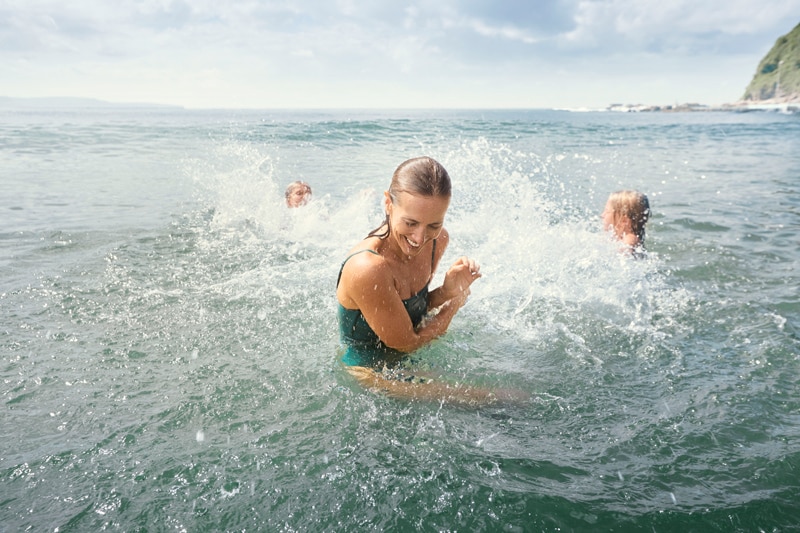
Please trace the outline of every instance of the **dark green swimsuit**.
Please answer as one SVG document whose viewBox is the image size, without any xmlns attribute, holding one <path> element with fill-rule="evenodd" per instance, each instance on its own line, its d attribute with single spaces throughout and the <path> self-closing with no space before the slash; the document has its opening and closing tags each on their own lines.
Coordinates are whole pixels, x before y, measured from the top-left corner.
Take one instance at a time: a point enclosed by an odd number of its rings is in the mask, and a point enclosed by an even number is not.
<svg viewBox="0 0 800 533">
<path fill-rule="evenodd" d="M 360 310 L 356 309 L 346 309 L 339 303 L 338 310 L 338 315 L 340 339 L 347 349 L 341 360 L 346 364 L 352 366 L 373 366 L 394 357 L 399 359 L 404 354 L 386 346 L 368 324 Z M 428 306 L 428 285 L 426 284 L 418 293 L 403 301 L 404 305 L 414 327 L 418 326 L 427 312 Z M 379 255 L 376 251 L 365 249 L 354 253 L 347 257 L 342 264 L 337 281 L 337 288 L 341 278 L 343 267 L 350 258 L 359 253 L 368 252 Z M 436 240 L 433 240 L 431 267 L 432 274 L 435 262 Z"/>
</svg>

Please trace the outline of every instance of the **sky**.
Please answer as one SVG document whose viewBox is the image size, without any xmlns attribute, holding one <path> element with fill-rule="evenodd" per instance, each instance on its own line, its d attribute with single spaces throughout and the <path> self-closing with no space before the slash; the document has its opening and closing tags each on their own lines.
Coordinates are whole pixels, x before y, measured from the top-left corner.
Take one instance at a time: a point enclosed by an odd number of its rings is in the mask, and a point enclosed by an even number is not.
<svg viewBox="0 0 800 533">
<path fill-rule="evenodd" d="M 777 40 L 800 23 L 800 0 L 283 0 L 78 0 L 0 0 L 0 97 L 82 97 L 122 103 L 152 103 L 195 108 L 247 108 L 252 109 L 317 108 L 604 108 L 613 103 L 655 105 L 690 103 L 713 105 L 738 101 L 761 60 Z"/>
</svg>

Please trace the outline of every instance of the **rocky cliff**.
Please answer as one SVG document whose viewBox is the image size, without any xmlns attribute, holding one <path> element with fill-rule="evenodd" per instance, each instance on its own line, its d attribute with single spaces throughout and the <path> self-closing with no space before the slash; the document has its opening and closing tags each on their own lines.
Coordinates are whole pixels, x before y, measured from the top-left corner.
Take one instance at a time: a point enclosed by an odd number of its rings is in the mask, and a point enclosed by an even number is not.
<svg viewBox="0 0 800 533">
<path fill-rule="evenodd" d="M 776 43 L 760 62 L 756 72 L 745 92 L 743 100 L 747 102 L 762 102 L 767 101 L 777 103 L 800 102 L 800 23 L 791 32 L 777 39 Z"/>
</svg>

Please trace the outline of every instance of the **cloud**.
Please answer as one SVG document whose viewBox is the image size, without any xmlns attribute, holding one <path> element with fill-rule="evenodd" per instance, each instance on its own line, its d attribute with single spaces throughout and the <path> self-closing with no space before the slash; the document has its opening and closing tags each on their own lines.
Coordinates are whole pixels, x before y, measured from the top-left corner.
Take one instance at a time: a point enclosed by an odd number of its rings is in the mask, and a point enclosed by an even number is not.
<svg viewBox="0 0 800 533">
<path fill-rule="evenodd" d="M 774 40 L 781 28 L 792 29 L 784 21 L 800 19 L 800 0 L 781 1 L 769 0 L 764 1 L 742 0 L 697 2 L 690 0 L 674 0 L 667 2 L 660 0 L 609 0 L 601 2 L 582 0 L 576 4 L 574 14 L 575 27 L 561 37 L 566 45 L 592 49 L 640 51 L 651 53 L 668 52 L 688 55 L 711 52 L 723 55 L 738 53 L 761 42 L 768 35 Z"/>
<path fill-rule="evenodd" d="M 52 95 L 62 89 L 100 98 L 159 97 L 166 103 L 230 106 L 242 103 L 261 105 L 301 105 L 319 101 L 341 106 L 365 101 L 380 106 L 397 102 L 442 105 L 451 102 L 479 105 L 496 100 L 496 93 L 508 101 L 531 105 L 569 95 L 576 100 L 583 85 L 586 99 L 603 97 L 624 76 L 628 86 L 651 92 L 662 86 L 664 94 L 687 82 L 687 73 L 694 73 L 696 87 L 710 92 L 725 84 L 744 87 L 758 60 L 782 33 L 788 32 L 800 19 L 800 0 L 709 0 L 704 2 L 649 0 L 504 0 L 412 0 L 408 2 L 353 0 L 300 0 L 293 2 L 254 0 L 227 3 L 216 0 L 123 0 L 111 3 L 99 0 L 65 3 L 48 0 L 6 0 L 0 7 L 0 85 L 13 96 Z M 566 91 L 565 82 L 577 86 Z"/>
<path fill-rule="evenodd" d="M 19 43 L 12 48 L 33 53 L 77 53 L 100 56 L 113 50 L 112 55 L 145 55 L 164 45 L 189 49 L 231 49 L 252 54 L 263 47 L 267 53 L 303 48 L 318 57 L 323 50 L 358 56 L 387 53 L 399 43 L 413 41 L 423 48 L 467 61 L 473 52 L 480 61 L 488 45 L 490 53 L 513 53 L 516 49 L 531 55 L 539 51 L 568 53 L 582 50 L 670 51 L 691 54 L 708 47 L 724 55 L 732 40 L 775 33 L 784 20 L 800 17 L 800 0 L 778 1 L 737 0 L 696 2 L 688 0 L 549 0 L 533 4 L 527 1 L 444 0 L 438 1 L 419 0 L 405 6 L 394 3 L 355 0 L 279 2 L 254 1 L 226 3 L 208 0 L 165 0 L 105 2 L 87 0 L 77 3 L 33 0 L 8 4 L 0 13 L 0 37 L 5 44 Z"/>
</svg>

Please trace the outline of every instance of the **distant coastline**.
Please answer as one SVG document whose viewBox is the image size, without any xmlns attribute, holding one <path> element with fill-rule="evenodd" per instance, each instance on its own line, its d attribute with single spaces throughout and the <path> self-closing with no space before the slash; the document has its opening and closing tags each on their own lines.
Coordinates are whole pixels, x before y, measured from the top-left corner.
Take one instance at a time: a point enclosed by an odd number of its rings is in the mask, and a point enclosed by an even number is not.
<svg viewBox="0 0 800 533">
<path fill-rule="evenodd" d="M 0 96 L 0 108 L 30 109 L 57 108 L 62 109 L 101 108 L 118 109 L 122 108 L 131 109 L 155 108 L 160 109 L 183 109 L 182 107 L 170 105 L 147 103 L 124 103 L 112 102 L 91 98 L 69 97 L 35 97 L 25 98 Z"/>
<path fill-rule="evenodd" d="M 618 112 L 741 112 L 764 111 L 792 114 L 800 113 L 800 96 L 789 98 L 754 101 L 750 100 L 712 106 L 696 103 L 687 103 L 671 105 L 614 104 L 610 104 L 605 111 Z"/>
<path fill-rule="evenodd" d="M 693 112 L 741 112 L 764 111 L 791 114 L 800 114 L 800 94 L 790 98 L 756 101 L 739 101 L 734 103 L 715 105 L 709 105 L 697 103 L 685 103 L 665 105 L 628 104 L 614 103 L 604 108 L 552 108 L 556 110 L 579 112 L 593 111 L 598 112 L 621 112 L 625 113 L 652 112 L 672 113 Z M 92 98 L 70 97 L 35 97 L 25 98 L 0 96 L 0 109 L 34 110 L 39 109 L 107 109 L 111 110 L 134 109 L 183 110 L 183 106 L 150 103 L 112 102 Z"/>
</svg>

